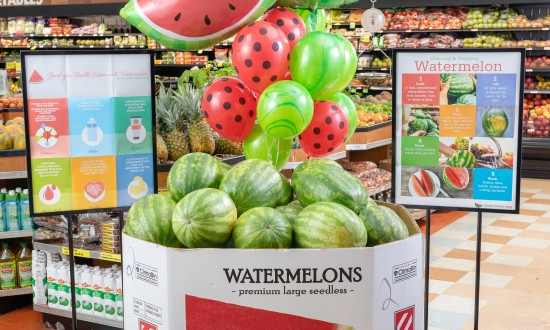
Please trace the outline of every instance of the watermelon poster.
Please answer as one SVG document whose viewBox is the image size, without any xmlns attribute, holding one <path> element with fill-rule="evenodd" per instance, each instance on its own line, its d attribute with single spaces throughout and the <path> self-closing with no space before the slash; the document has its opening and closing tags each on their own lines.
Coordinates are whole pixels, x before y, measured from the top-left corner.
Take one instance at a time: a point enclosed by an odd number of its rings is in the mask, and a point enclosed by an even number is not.
<svg viewBox="0 0 550 330">
<path fill-rule="evenodd" d="M 91 53 L 54 51 L 26 53 L 22 55 L 25 107 L 28 111 L 27 121 L 28 151 L 28 173 L 31 189 L 31 212 L 33 216 L 40 215 L 98 210 L 127 209 L 140 197 L 156 192 L 156 176 L 154 120 L 152 53 L 142 50 Z"/>
<path fill-rule="evenodd" d="M 393 134 L 393 177 L 392 192 L 395 203 L 422 208 L 511 213 L 519 213 L 519 186 L 521 171 L 521 117 L 523 94 L 524 50 L 516 49 L 485 50 L 481 51 L 437 49 L 433 50 L 407 49 L 396 49 L 393 58 L 394 121 Z"/>
</svg>

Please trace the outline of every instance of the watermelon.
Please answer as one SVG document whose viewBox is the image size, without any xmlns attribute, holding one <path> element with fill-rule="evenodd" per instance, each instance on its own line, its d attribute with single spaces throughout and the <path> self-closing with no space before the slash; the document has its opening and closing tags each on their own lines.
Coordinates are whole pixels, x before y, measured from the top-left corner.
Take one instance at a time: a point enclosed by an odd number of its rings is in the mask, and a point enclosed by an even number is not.
<svg viewBox="0 0 550 330">
<path fill-rule="evenodd" d="M 318 6 L 319 0 L 277 0 L 276 5 L 276 6 L 280 7 L 301 8 L 315 9 Z"/>
<path fill-rule="evenodd" d="M 304 209 L 298 200 L 292 202 L 287 205 L 277 207 L 276 209 L 288 217 L 291 222 L 291 224 L 303 209 Z"/>
<path fill-rule="evenodd" d="M 424 119 L 415 119 L 410 125 L 410 127 L 414 132 L 419 131 L 425 131 L 425 133 L 428 129 L 428 120 Z"/>
<path fill-rule="evenodd" d="M 362 247 L 366 246 L 368 237 L 366 228 L 359 216 L 349 209 L 339 204 L 330 202 L 319 202 L 307 206 L 298 216 L 293 223 L 294 234 L 297 245 L 301 248 L 333 248 Z"/>
<path fill-rule="evenodd" d="M 470 151 L 464 150 L 458 150 L 450 156 L 447 160 L 447 165 L 453 167 L 455 167 L 472 168 L 476 166 L 476 159 L 474 155 Z"/>
<path fill-rule="evenodd" d="M 227 194 L 219 190 L 211 188 L 203 188 L 188 194 L 178 203 L 174 211 L 172 219 L 172 224 L 173 230 L 179 241 L 189 248 L 211 248 L 224 246 L 229 240 L 234 226 L 237 220 L 237 211 L 234 204 Z"/>
<path fill-rule="evenodd" d="M 501 136 L 505 132 L 508 127 L 508 117 L 504 109 L 500 108 L 492 108 L 484 113 L 482 119 L 482 125 L 483 129 L 488 136 L 493 137 L 497 137 Z"/>
<path fill-rule="evenodd" d="M 220 161 L 219 164 L 222 171 L 222 175 L 224 176 L 232 167 L 232 166 L 222 161 Z"/>
<path fill-rule="evenodd" d="M 472 78 L 469 74 L 451 74 L 451 81 L 448 94 L 449 96 L 457 98 L 465 94 L 470 94 L 474 92 L 475 88 L 474 82 Z"/>
<path fill-rule="evenodd" d="M 469 171 L 465 168 L 445 167 L 443 171 L 443 177 L 444 181 L 451 189 L 456 190 L 461 190 L 467 187 L 469 183 Z"/>
<path fill-rule="evenodd" d="M 476 95 L 472 94 L 466 94 L 461 96 L 456 100 L 456 104 L 469 105 L 476 105 Z"/>
<path fill-rule="evenodd" d="M 292 201 L 293 197 L 293 194 L 292 187 L 288 179 L 281 173 L 279 173 L 283 184 L 283 192 L 280 197 L 278 201 L 277 206 L 283 206 L 288 204 Z"/>
<path fill-rule="evenodd" d="M 270 249 L 277 249 L 290 248 L 292 243 L 292 227 L 289 219 L 282 213 L 274 209 L 267 207 L 258 207 L 247 211 L 240 216 L 235 226 L 233 234 L 234 244 L 236 248 L 261 249 L 267 248 Z"/>
<path fill-rule="evenodd" d="M 409 233 L 406 225 L 395 212 L 386 206 L 376 205 L 367 208 L 361 212 L 359 216 L 365 225 L 368 235 L 368 241 L 367 246 L 371 247 L 403 239 L 408 237 Z"/>
<path fill-rule="evenodd" d="M 168 247 L 176 248 L 183 247 L 177 238 L 172 228 L 172 220 L 173 212 L 176 206 L 175 202 L 169 198 L 158 194 L 148 195 L 138 200 L 133 204 L 128 212 L 125 231 L 128 235 L 132 237 Z"/>
<path fill-rule="evenodd" d="M 44 81 L 44 78 L 35 70 L 34 69 L 31 75 L 31 76 L 28 81 L 30 83 L 39 83 Z"/>
<path fill-rule="evenodd" d="M 182 0 L 178 1 L 132 0 L 119 12 L 121 16 L 143 33 L 166 47 L 184 50 L 197 50 L 210 47 L 236 34 L 243 26 L 256 20 L 275 3 L 275 0 L 231 0 L 223 1 L 219 0 L 199 1 Z"/>
<path fill-rule="evenodd" d="M 323 31 L 326 29 L 326 11 L 323 9 L 310 10 L 308 9 L 291 9 L 295 12 L 301 17 L 304 22 L 306 26 L 306 32 Z"/>
<path fill-rule="evenodd" d="M 335 162 L 331 160 L 326 160 L 317 159 L 305 162 L 299 165 L 294 172 L 292 176 L 292 186 L 297 198 L 303 206 L 307 206 L 317 202 L 334 202 L 345 206 L 358 213 L 369 204 L 373 202 L 370 198 L 366 189 L 359 179 L 343 169 Z"/>
<path fill-rule="evenodd" d="M 189 193 L 202 188 L 218 188 L 224 174 L 225 165 L 222 165 L 216 158 L 204 153 L 190 153 L 178 159 L 173 165 L 167 177 L 167 188 L 173 200 L 178 202 Z"/>
<path fill-rule="evenodd" d="M 220 189 L 228 194 L 236 205 L 239 216 L 240 215 L 252 208 L 264 206 L 267 207 L 276 207 L 282 200 L 282 196 L 286 196 L 287 192 L 285 186 L 280 174 L 269 162 L 258 159 L 250 159 L 239 163 L 232 168 L 223 178 L 220 185 Z"/>
</svg>

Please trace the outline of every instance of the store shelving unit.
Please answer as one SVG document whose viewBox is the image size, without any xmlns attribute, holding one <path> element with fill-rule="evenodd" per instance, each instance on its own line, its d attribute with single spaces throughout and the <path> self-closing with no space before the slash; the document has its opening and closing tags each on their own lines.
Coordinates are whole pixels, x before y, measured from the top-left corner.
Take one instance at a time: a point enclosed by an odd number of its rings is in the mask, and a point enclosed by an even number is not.
<svg viewBox="0 0 550 330">
<path fill-rule="evenodd" d="M 121 254 L 116 254 L 108 253 L 100 251 L 92 250 L 80 249 L 74 248 L 74 256 L 84 258 L 102 260 L 116 262 L 121 262 Z M 69 248 L 61 244 L 55 243 L 49 244 L 38 242 L 33 242 L 34 249 L 51 252 L 60 254 L 69 255 Z"/>
<path fill-rule="evenodd" d="M 32 237 L 33 235 L 33 230 L 20 230 L 18 231 L 12 231 L 4 232 L 0 232 L 0 240 L 4 239 L 23 238 L 28 237 Z"/>
<path fill-rule="evenodd" d="M 18 289 L 6 290 L 0 290 L 0 298 L 5 297 L 18 296 L 23 295 L 32 294 L 32 288 L 16 288 Z"/>
<path fill-rule="evenodd" d="M 118 328 L 123 329 L 123 321 L 106 319 L 104 318 L 95 317 L 92 315 L 81 314 L 77 314 L 77 320 L 102 325 L 114 328 Z M 71 317 L 71 311 L 57 309 L 48 307 L 48 306 L 34 304 L 33 308 L 35 311 L 51 315 L 60 316 L 60 317 L 69 318 Z"/>
</svg>

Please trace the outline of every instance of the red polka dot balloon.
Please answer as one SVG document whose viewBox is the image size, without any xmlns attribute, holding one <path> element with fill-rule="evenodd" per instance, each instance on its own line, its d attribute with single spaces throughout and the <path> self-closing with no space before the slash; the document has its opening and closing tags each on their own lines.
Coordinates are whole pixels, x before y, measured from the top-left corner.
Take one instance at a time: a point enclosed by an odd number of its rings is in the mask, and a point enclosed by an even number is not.
<svg viewBox="0 0 550 330">
<path fill-rule="evenodd" d="M 283 31 L 289 41 L 292 50 L 294 46 L 307 32 L 306 27 L 302 19 L 298 14 L 291 10 L 284 8 L 276 8 L 269 11 L 264 18 L 264 21 L 270 22 L 274 24 Z"/>
<path fill-rule="evenodd" d="M 290 46 L 288 40 L 282 31 L 274 24 L 264 21 L 260 21 L 249 24 L 245 27 L 237 34 L 233 43 L 233 51 L 232 62 L 240 79 L 248 87 L 255 93 L 260 94 L 270 85 L 275 82 L 283 79 L 289 66 L 290 52 Z"/>
<path fill-rule="evenodd" d="M 312 157 L 322 157 L 328 155 L 342 145 L 346 139 L 349 127 L 349 123 L 344 110 L 336 103 L 329 101 L 314 102 L 314 113 L 313 118 L 306 130 L 299 135 L 299 141 L 301 146 L 305 153 Z"/>
<path fill-rule="evenodd" d="M 256 110 L 257 102 L 251 91 L 238 79 L 230 77 L 222 77 L 215 80 L 204 92 L 202 102 L 203 115 L 210 126 L 218 133 L 222 136 L 233 141 L 240 142 L 246 139 L 252 130 L 256 119 Z"/>
</svg>

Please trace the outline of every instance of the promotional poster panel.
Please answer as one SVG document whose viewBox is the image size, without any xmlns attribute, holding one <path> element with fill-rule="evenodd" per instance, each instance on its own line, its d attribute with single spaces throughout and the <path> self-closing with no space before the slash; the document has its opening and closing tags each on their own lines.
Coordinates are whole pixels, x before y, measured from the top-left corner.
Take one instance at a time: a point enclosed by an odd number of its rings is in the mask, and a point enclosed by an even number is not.
<svg viewBox="0 0 550 330">
<path fill-rule="evenodd" d="M 427 50 L 399 49 L 394 51 L 394 117 L 401 120 L 394 120 L 393 145 L 393 192 L 395 203 L 422 208 L 445 209 L 459 209 L 473 211 L 519 213 L 519 186 L 521 170 L 521 137 L 524 63 L 525 51 L 518 49 L 476 50 Z"/>
<path fill-rule="evenodd" d="M 31 212 L 35 215 L 77 211 L 128 208 L 138 199 L 153 192 L 156 187 L 154 125 L 155 121 L 153 91 L 152 54 L 146 51 L 132 52 L 117 51 L 111 52 L 84 53 L 77 52 L 34 52 L 24 54 L 22 59 L 25 82 L 24 90 L 25 106 L 28 110 L 27 131 L 28 168 L 31 190 Z"/>
</svg>

